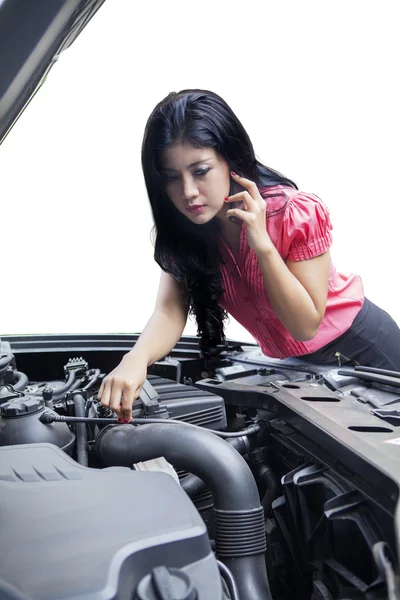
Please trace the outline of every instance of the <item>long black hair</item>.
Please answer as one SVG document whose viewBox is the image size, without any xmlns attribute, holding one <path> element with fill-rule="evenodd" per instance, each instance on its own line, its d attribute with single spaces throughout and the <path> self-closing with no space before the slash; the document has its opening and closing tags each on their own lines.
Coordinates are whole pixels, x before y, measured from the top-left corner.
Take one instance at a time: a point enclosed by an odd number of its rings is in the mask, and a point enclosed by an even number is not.
<svg viewBox="0 0 400 600">
<path fill-rule="evenodd" d="M 215 218 L 203 225 L 196 225 L 179 212 L 170 200 L 165 190 L 165 181 L 162 171 L 162 151 L 178 143 L 186 143 L 198 148 L 212 148 L 227 162 L 230 169 L 255 182 L 260 189 L 279 184 L 297 188 L 294 183 L 279 173 L 265 166 L 256 159 L 252 143 L 246 131 L 232 110 L 221 97 L 210 91 L 194 89 L 171 93 L 154 107 L 146 125 L 142 147 L 142 167 L 155 224 L 155 249 L 154 258 L 163 270 L 171 274 L 180 284 L 189 310 L 196 318 L 201 349 L 205 358 L 210 358 L 224 341 L 224 321 L 227 315 L 218 303 L 223 292 L 219 267 L 221 259 L 218 247 L 218 222 Z"/>
</svg>

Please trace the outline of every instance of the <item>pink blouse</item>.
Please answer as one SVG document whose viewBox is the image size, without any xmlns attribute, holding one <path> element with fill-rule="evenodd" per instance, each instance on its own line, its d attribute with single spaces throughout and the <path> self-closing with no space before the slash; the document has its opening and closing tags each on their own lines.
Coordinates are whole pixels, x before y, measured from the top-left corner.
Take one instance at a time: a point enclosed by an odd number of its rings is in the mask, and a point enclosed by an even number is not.
<svg viewBox="0 0 400 600">
<path fill-rule="evenodd" d="M 363 305 L 364 297 L 363 285 L 359 276 L 354 274 L 345 275 L 338 272 L 330 261 L 329 285 L 325 314 L 315 338 L 305 342 L 296 341 L 280 322 L 273 309 L 266 291 L 255 253 L 247 244 L 245 224 L 241 228 L 239 255 L 236 261 L 226 241 L 221 237 L 220 250 L 224 262 L 221 266 L 223 294 L 220 303 L 255 339 L 265 355 L 276 358 L 285 358 L 315 352 L 344 333 L 350 326 Z M 266 226 L 270 238 L 283 260 L 302 261 L 321 255 L 329 249 L 332 243 L 331 224 L 328 209 L 318 197 L 312 194 L 307 194 L 286 186 L 274 186 L 261 192 L 267 203 L 267 213 Z"/>
</svg>

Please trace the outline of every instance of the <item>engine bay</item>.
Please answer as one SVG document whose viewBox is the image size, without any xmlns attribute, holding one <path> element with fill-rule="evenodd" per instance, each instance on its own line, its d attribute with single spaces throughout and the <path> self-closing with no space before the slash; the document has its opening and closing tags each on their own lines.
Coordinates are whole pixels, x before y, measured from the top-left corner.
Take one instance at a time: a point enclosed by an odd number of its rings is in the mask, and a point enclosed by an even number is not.
<svg viewBox="0 0 400 600">
<path fill-rule="evenodd" d="M 137 335 L 89 336 L 9 336 L 0 340 L 0 599 L 62 599 L 207 600 L 292 600 L 379 600 L 400 598 L 398 573 L 399 543 L 400 373 L 342 365 L 313 365 L 297 359 L 277 360 L 263 356 L 257 346 L 231 342 L 212 364 L 205 364 L 199 353 L 197 338 L 183 337 L 169 356 L 151 366 L 130 424 L 118 424 L 114 414 L 100 404 L 96 396 L 104 376 L 113 369 L 137 340 Z"/>
</svg>

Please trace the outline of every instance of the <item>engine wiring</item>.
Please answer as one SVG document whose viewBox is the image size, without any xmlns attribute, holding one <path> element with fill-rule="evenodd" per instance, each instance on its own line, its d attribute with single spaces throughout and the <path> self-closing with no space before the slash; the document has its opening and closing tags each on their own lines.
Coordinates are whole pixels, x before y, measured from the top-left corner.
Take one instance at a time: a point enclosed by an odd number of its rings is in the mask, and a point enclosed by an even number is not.
<svg viewBox="0 0 400 600">
<path fill-rule="evenodd" d="M 45 424 L 49 424 L 57 422 L 62 422 L 74 424 L 77 423 L 82 423 L 102 425 L 123 425 L 115 418 L 83 417 L 67 417 L 50 413 L 45 411 L 40 417 L 40 421 Z M 220 437 L 227 439 L 240 437 L 258 434 L 263 429 L 260 423 L 255 423 L 242 430 L 231 432 L 226 432 L 209 429 L 206 430 Z M 204 429 L 197 425 L 173 419 L 141 418 L 133 418 L 125 425 L 159 424 L 177 424 L 181 426 L 185 426 L 197 429 Z"/>
</svg>

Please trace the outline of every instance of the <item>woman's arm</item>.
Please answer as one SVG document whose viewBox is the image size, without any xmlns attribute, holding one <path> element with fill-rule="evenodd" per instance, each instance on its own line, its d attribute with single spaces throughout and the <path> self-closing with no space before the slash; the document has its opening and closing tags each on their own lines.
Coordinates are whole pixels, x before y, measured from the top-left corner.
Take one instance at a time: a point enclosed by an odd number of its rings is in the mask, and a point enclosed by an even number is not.
<svg viewBox="0 0 400 600">
<path fill-rule="evenodd" d="M 97 396 L 103 405 L 112 409 L 119 417 L 127 422 L 131 419 L 133 402 L 137 399 L 147 376 L 147 368 L 153 363 L 168 354 L 180 338 L 185 327 L 187 316 L 187 310 L 178 283 L 169 275 L 163 272 L 161 278 L 154 312 L 132 350 L 128 352 L 117 366 L 103 381 Z"/>
<path fill-rule="evenodd" d="M 149 366 L 170 352 L 182 335 L 187 319 L 188 310 L 186 306 L 178 283 L 169 274 L 162 272 L 154 311 L 138 340 L 133 348 L 125 357 L 129 360 L 131 359 L 145 361 L 147 366 Z"/>
<path fill-rule="evenodd" d="M 302 261 L 290 261 L 284 262 L 271 241 L 270 245 L 255 250 L 266 290 L 272 305 L 279 319 L 295 340 L 300 341 L 306 341 L 312 339 L 316 334 L 325 312 L 328 289 L 329 267 L 330 260 L 329 251 L 315 258 Z"/>
<path fill-rule="evenodd" d="M 231 173 L 232 177 L 247 190 L 234 195 L 228 198 L 229 202 L 243 201 L 244 210 L 235 208 L 227 211 L 226 216 L 237 216 L 245 222 L 247 241 L 256 254 L 267 293 L 278 318 L 296 341 L 306 341 L 313 338 L 316 334 L 325 312 L 328 289 L 330 262 L 329 250 L 314 258 L 299 261 L 283 260 L 271 240 L 266 229 L 266 202 L 261 196 L 255 183 Z"/>
</svg>

